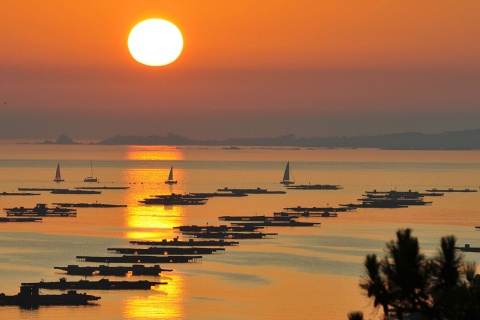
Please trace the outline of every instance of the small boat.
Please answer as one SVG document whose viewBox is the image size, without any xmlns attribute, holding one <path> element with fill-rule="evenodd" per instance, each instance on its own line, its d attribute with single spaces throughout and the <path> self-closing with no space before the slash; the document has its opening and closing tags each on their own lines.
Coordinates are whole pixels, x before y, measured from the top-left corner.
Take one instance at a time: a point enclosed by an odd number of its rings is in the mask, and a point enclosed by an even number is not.
<svg viewBox="0 0 480 320">
<path fill-rule="evenodd" d="M 170 170 L 168 178 L 165 182 L 165 184 L 177 184 L 177 180 L 174 180 L 173 177 L 173 165 Z"/>
<path fill-rule="evenodd" d="M 93 177 L 93 172 L 92 161 L 90 161 L 91 167 L 91 176 L 85 178 L 84 181 L 85 182 L 98 182 L 98 179 L 95 177 Z"/>
<path fill-rule="evenodd" d="M 66 294 L 46 295 L 39 295 L 39 287 L 35 286 L 23 285 L 20 288 L 20 292 L 16 295 L 10 296 L 0 292 L 0 306 L 11 305 L 16 305 L 24 308 L 28 308 L 41 306 L 64 305 L 86 305 L 91 304 L 91 301 L 95 301 L 100 299 L 100 297 L 91 295 L 77 293 L 76 290 L 69 290 Z"/>
<path fill-rule="evenodd" d="M 56 182 L 62 182 L 65 180 L 61 178 L 60 167 L 60 166 L 61 165 L 57 164 L 56 174 L 54 180 Z"/>
<path fill-rule="evenodd" d="M 279 183 L 286 185 L 294 184 L 295 182 L 294 180 L 290 180 L 290 168 L 289 163 L 288 161 L 284 172 L 283 180 Z"/>
</svg>

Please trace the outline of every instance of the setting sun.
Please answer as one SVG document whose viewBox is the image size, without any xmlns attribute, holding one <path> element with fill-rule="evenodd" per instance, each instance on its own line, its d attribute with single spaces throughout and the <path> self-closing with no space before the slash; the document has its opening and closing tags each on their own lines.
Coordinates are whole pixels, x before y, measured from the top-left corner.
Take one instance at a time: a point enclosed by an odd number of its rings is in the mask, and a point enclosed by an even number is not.
<svg viewBox="0 0 480 320">
<path fill-rule="evenodd" d="M 128 40 L 128 47 L 131 54 L 136 61 L 149 66 L 161 66 L 169 64 L 177 59 L 181 52 L 183 47 L 183 38 L 181 32 L 175 25 L 168 21 L 160 19 L 148 19 L 137 24 L 130 32 Z"/>
</svg>

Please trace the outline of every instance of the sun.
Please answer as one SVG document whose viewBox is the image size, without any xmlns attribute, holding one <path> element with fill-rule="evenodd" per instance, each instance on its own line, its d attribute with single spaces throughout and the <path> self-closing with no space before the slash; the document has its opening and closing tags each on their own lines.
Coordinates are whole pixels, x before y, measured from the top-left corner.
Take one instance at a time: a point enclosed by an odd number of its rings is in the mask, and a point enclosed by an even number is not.
<svg viewBox="0 0 480 320">
<path fill-rule="evenodd" d="M 137 24 L 131 31 L 128 38 L 128 48 L 133 58 L 137 61 L 145 65 L 152 66 L 163 66 L 171 63 L 177 59 L 183 48 L 183 38 L 179 29 L 171 22 L 161 19 L 148 19 Z"/>
</svg>

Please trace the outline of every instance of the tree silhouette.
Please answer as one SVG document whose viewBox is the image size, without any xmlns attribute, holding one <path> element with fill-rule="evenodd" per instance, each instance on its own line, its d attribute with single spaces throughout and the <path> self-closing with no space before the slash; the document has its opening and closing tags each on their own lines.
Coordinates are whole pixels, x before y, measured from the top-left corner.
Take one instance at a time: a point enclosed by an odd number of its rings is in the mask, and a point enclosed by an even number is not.
<svg viewBox="0 0 480 320">
<path fill-rule="evenodd" d="M 412 236 L 411 229 L 401 229 L 396 232 L 396 240 L 386 243 L 386 256 L 380 261 L 375 254 L 367 255 L 364 262 L 365 273 L 359 285 L 373 301 L 373 305 L 377 310 L 380 306 L 386 319 L 393 318 L 402 320 L 407 316 L 417 319 L 480 319 L 480 276 L 475 274 L 476 267 L 474 263 L 464 263 L 464 256 L 456 250 L 456 236 L 448 236 L 441 238 L 440 249 L 433 257 L 427 258 L 420 251 L 418 239 Z M 353 312 L 349 314 L 349 319 L 363 319 L 362 312 Z"/>
</svg>

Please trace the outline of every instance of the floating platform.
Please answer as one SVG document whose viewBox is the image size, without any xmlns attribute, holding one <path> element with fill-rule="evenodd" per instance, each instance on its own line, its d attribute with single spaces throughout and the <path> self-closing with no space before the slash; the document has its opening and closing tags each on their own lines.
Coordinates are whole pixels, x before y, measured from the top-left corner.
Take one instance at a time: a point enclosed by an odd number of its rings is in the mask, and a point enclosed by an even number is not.
<svg viewBox="0 0 480 320">
<path fill-rule="evenodd" d="M 54 267 L 54 269 L 61 270 L 65 271 L 68 275 L 95 276 L 93 275 L 106 276 L 158 276 L 162 272 L 169 272 L 173 269 L 164 269 L 159 266 L 161 265 L 147 266 L 142 265 L 122 266 L 109 266 L 105 265 L 93 266 L 87 266 L 69 265 L 66 267 Z"/>
<path fill-rule="evenodd" d="M 306 207 L 299 206 L 295 207 L 286 207 L 282 209 L 291 211 L 300 212 L 311 212 L 309 213 L 318 212 L 342 212 L 355 210 L 354 208 L 338 207 Z"/>
<path fill-rule="evenodd" d="M 260 228 L 253 226 L 226 226 L 228 225 L 210 226 L 211 225 L 204 226 L 191 225 L 189 226 L 178 226 L 173 228 L 176 229 L 180 231 L 181 232 L 224 232 L 228 231 L 243 232 L 251 232 L 256 231 Z"/>
<path fill-rule="evenodd" d="M 292 217 L 284 216 L 269 216 L 261 215 L 259 216 L 222 216 L 218 217 L 219 220 L 228 221 L 290 221 Z"/>
<path fill-rule="evenodd" d="M 76 187 L 73 189 L 80 190 L 122 190 L 129 189 L 129 187 L 127 186 L 95 186 L 90 187 Z"/>
<path fill-rule="evenodd" d="M 101 191 L 89 190 L 70 189 L 54 189 L 49 193 L 56 194 L 101 194 Z"/>
<path fill-rule="evenodd" d="M 52 191 L 56 188 L 37 188 L 34 187 L 30 188 L 18 188 L 19 191 Z"/>
<path fill-rule="evenodd" d="M 178 240 L 178 237 L 171 240 L 164 239 L 160 241 L 130 241 L 130 243 L 139 245 L 143 245 L 158 246 L 158 245 L 165 246 L 181 246 L 179 247 L 188 246 L 238 246 L 240 242 L 232 241 L 226 241 L 222 239 L 218 240 L 202 240 L 188 239 L 188 241 Z"/>
<path fill-rule="evenodd" d="M 338 190 L 343 189 L 343 187 L 339 185 L 335 185 L 317 184 L 309 185 L 311 184 L 307 185 L 293 185 L 287 186 L 287 189 L 296 190 Z"/>
<path fill-rule="evenodd" d="M 1 191 L 0 196 L 33 196 L 40 195 L 40 193 L 22 192 L 2 192 Z"/>
<path fill-rule="evenodd" d="M 322 223 L 310 222 L 302 222 L 294 220 L 291 220 L 287 221 L 269 221 L 247 222 L 241 222 L 231 223 L 234 225 L 244 226 L 247 225 L 270 227 L 305 227 L 320 226 L 321 224 Z"/>
<path fill-rule="evenodd" d="M 102 208 L 122 207 L 127 207 L 127 205 L 119 204 L 112 204 L 94 203 L 51 203 L 54 205 L 61 207 L 70 207 L 81 208 L 85 207 Z"/>
<path fill-rule="evenodd" d="M 284 194 L 287 192 L 283 191 L 272 191 L 258 187 L 256 188 L 242 188 L 240 189 L 236 188 L 232 188 L 224 187 L 226 188 L 216 190 L 219 192 L 229 192 L 233 194 Z"/>
<path fill-rule="evenodd" d="M 32 286 L 37 287 L 42 289 L 63 290 L 71 290 L 75 289 L 88 290 L 151 290 L 153 286 L 168 284 L 165 282 L 154 282 L 145 280 L 133 281 L 111 281 L 108 279 L 103 279 L 96 281 L 85 280 L 73 281 L 67 281 L 66 278 L 60 278 L 59 281 L 53 282 L 47 282 L 43 281 L 32 283 L 22 283 L 22 286 Z"/>
<path fill-rule="evenodd" d="M 42 218 L 29 217 L 0 217 L 0 223 L 5 222 L 3 223 L 12 222 L 41 222 L 42 220 Z"/>
<path fill-rule="evenodd" d="M 192 236 L 196 238 L 222 239 L 259 239 L 266 238 L 270 236 L 278 235 L 278 233 L 271 233 L 255 232 L 251 233 L 235 232 L 205 232 L 203 233 L 187 232 L 184 234 Z"/>
<path fill-rule="evenodd" d="M 26 308 L 35 308 L 41 306 L 55 306 L 62 305 L 69 306 L 88 305 L 97 300 L 101 299 L 100 297 L 91 295 L 77 293 L 75 290 L 69 290 L 67 294 L 51 295 L 40 295 L 38 286 L 32 286 L 22 285 L 20 288 L 20 292 L 16 295 L 10 296 L 3 293 L 0 294 L 0 306 L 9 306 L 14 305 Z"/>
<path fill-rule="evenodd" d="M 54 208 L 49 208 L 44 204 L 38 204 L 33 208 L 18 207 L 10 208 L 4 208 L 4 211 L 6 211 L 7 216 L 28 216 L 49 217 L 76 217 L 77 213 L 78 212 L 74 209 L 56 207 Z"/>
<path fill-rule="evenodd" d="M 293 219 L 301 217 L 338 217 L 338 213 L 336 212 L 324 211 L 323 212 L 319 211 L 315 211 L 309 212 L 311 211 L 306 211 L 300 214 L 298 213 L 300 212 L 274 212 L 274 216 L 288 216 L 292 218 Z M 350 210 L 346 210 L 344 211 L 349 211 L 357 209 L 355 208 L 345 207 L 345 208 Z"/>
<path fill-rule="evenodd" d="M 171 247 L 167 246 L 165 247 L 152 247 L 143 249 L 135 248 L 107 248 L 107 250 L 113 252 L 122 254 L 145 255 L 180 255 L 203 254 L 212 254 L 218 251 L 224 251 L 224 248 L 200 247 Z"/>
<path fill-rule="evenodd" d="M 244 197 L 248 196 L 248 194 L 242 193 L 237 193 L 219 192 L 215 192 L 211 193 L 189 193 L 194 196 L 203 198 L 222 197 Z"/>
<path fill-rule="evenodd" d="M 478 192 L 478 190 L 466 188 L 464 189 L 452 189 L 454 188 L 442 189 L 433 188 L 431 189 L 425 190 L 428 192 Z"/>
<path fill-rule="evenodd" d="M 203 257 L 199 255 L 167 255 L 161 256 L 139 255 L 125 255 L 120 257 L 114 256 L 101 257 L 91 256 L 78 256 L 75 258 L 79 261 L 89 262 L 110 263 L 185 263 L 196 262 Z"/>
<path fill-rule="evenodd" d="M 463 247 L 456 247 L 455 249 L 465 252 L 480 252 L 480 248 L 478 247 L 471 247 L 470 244 L 465 244 L 465 246 Z M 478 228 L 477 226 L 476 228 Z"/>
<path fill-rule="evenodd" d="M 208 199 L 195 196 L 191 194 L 177 194 L 173 193 L 169 195 L 154 195 L 149 198 L 142 199 L 138 202 L 148 205 L 164 205 L 168 206 L 177 205 L 204 205 Z"/>
</svg>

